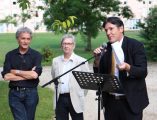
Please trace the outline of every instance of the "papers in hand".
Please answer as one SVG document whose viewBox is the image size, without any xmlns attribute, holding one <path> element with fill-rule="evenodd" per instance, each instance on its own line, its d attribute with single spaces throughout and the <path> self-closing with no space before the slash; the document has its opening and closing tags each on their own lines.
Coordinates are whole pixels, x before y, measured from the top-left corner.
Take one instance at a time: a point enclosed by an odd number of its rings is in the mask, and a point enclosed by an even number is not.
<svg viewBox="0 0 157 120">
<path fill-rule="evenodd" d="M 124 53 L 121 47 L 120 41 L 119 43 L 118 41 L 116 42 L 111 44 L 112 48 L 113 51 L 115 56 L 116 62 L 118 65 L 122 64 L 124 61 Z"/>
</svg>

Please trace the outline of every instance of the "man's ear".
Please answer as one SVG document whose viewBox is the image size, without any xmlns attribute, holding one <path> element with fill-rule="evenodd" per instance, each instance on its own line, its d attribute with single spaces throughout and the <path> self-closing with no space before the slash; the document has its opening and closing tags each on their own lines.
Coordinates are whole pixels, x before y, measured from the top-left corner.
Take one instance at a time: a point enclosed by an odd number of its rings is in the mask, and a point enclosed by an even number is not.
<svg viewBox="0 0 157 120">
<path fill-rule="evenodd" d="M 75 45 L 74 43 L 73 50 L 75 49 Z"/>
<path fill-rule="evenodd" d="M 123 34 L 124 30 L 124 27 L 122 26 L 118 28 L 120 29 L 120 30 Z"/>
</svg>

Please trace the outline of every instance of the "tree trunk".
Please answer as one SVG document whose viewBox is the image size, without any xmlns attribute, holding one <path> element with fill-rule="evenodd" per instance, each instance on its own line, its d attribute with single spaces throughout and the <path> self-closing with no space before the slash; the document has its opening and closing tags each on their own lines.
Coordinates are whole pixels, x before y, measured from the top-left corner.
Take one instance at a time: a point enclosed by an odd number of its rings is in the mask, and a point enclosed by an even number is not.
<svg viewBox="0 0 157 120">
<path fill-rule="evenodd" d="M 7 32 L 9 32 L 9 24 L 6 24 L 7 28 Z"/>
<path fill-rule="evenodd" d="M 85 51 L 91 51 L 92 46 L 91 45 L 91 35 L 87 35 L 87 39 L 86 44 Z"/>
</svg>

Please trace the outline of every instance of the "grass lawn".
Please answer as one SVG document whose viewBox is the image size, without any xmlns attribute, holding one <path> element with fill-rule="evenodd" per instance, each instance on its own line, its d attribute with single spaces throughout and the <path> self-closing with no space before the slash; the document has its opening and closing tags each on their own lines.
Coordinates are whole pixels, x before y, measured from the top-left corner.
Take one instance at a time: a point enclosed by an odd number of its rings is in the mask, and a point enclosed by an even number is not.
<svg viewBox="0 0 157 120">
<path fill-rule="evenodd" d="M 48 46 L 53 49 L 54 55 L 55 56 L 57 56 L 61 54 L 62 52 L 60 48 L 60 40 L 62 36 L 61 34 L 57 35 L 56 35 L 51 32 L 46 32 L 48 33 L 35 33 L 33 34 L 33 38 L 32 42 L 31 47 L 39 51 L 41 51 L 42 48 L 46 46 Z M 0 36 L 1 36 L 0 39 L 0 66 L 3 66 L 4 58 L 5 58 L 5 54 L 9 51 L 15 48 L 17 48 L 17 43 L 15 37 L 15 33 L 1 33 Z M 88 57 L 92 56 L 92 52 L 88 52 L 84 51 L 85 43 L 82 39 L 80 35 L 77 35 L 76 38 L 77 42 L 75 52 L 76 53 L 81 56 L 86 58 L 90 58 Z M 94 39 L 93 38 L 91 42 L 92 44 L 92 49 L 94 49 L 99 46 L 104 42 L 107 42 L 107 40 L 105 32 L 100 32 L 98 36 Z M 138 31 L 128 31 L 124 33 L 130 37 L 134 38 L 141 41 L 143 40 L 140 36 Z M 47 64 L 50 65 L 51 63 Z"/>
<path fill-rule="evenodd" d="M 53 99 L 53 94 L 52 90 L 48 89 L 49 88 L 44 88 L 38 87 L 39 99 L 39 104 L 38 104 L 36 112 L 36 116 L 35 120 L 52 120 L 52 119 L 54 115 L 53 107 L 52 103 Z M 8 87 L 8 83 L 3 81 L 0 81 L 0 120 L 13 120 L 12 114 L 9 107 L 8 102 L 8 92 L 9 88 Z"/>
</svg>

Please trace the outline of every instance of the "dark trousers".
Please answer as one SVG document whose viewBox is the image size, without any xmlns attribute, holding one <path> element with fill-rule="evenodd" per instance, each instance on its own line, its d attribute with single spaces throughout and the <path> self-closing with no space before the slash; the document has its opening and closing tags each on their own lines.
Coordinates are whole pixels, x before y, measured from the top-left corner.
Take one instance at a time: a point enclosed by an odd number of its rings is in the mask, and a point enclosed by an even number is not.
<svg viewBox="0 0 157 120">
<path fill-rule="evenodd" d="M 83 120 L 83 113 L 76 113 L 72 105 L 70 97 L 70 94 L 63 94 L 62 96 L 62 93 L 59 97 L 56 108 L 56 120 L 69 120 L 69 113 L 70 113 L 72 120 Z"/>
<path fill-rule="evenodd" d="M 105 120 L 142 120 L 142 112 L 137 114 L 133 113 L 130 108 L 125 98 L 121 99 L 115 99 L 114 97 L 108 96 L 106 99 L 105 110 L 104 117 L 105 115 Z"/>
<path fill-rule="evenodd" d="M 38 99 L 39 99 L 38 97 L 37 88 L 28 88 L 26 89 L 10 89 L 9 94 L 9 103 L 14 119 L 15 120 L 33 120 L 35 119 L 35 115 L 36 107 L 38 103 Z"/>
</svg>

